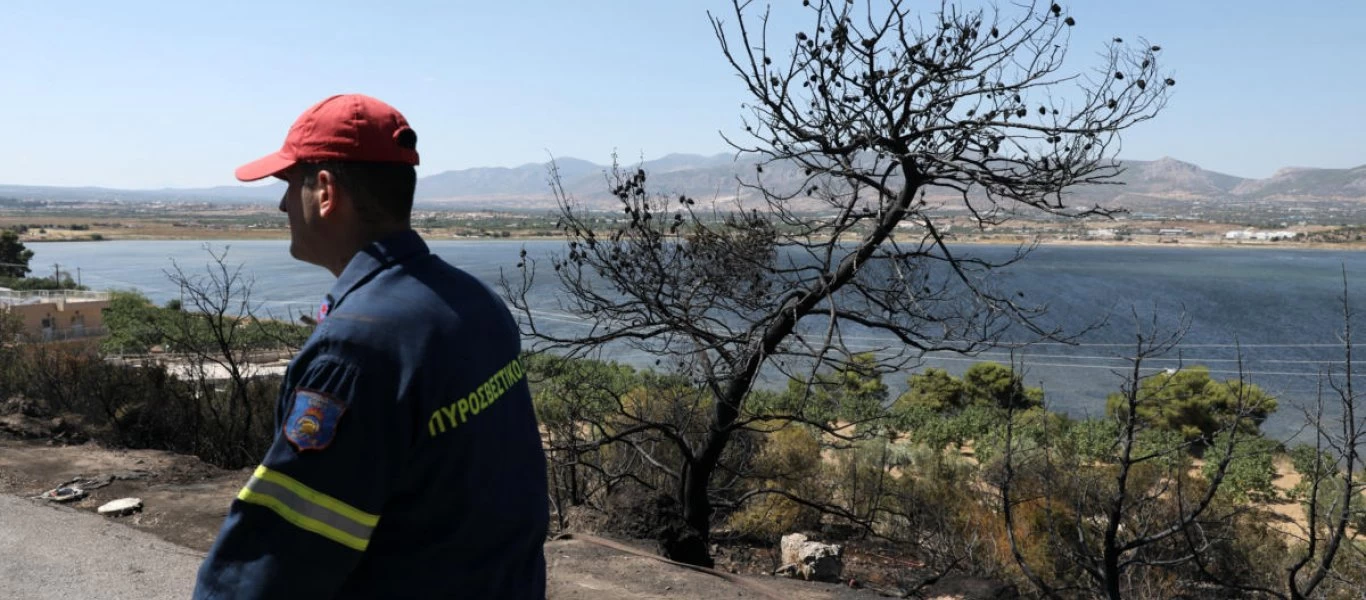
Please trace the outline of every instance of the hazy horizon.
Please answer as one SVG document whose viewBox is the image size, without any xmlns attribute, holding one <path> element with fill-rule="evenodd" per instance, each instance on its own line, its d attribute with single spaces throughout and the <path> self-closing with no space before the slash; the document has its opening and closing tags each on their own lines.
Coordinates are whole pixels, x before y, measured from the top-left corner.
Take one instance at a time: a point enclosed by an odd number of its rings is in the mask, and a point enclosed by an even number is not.
<svg viewBox="0 0 1366 600">
<path fill-rule="evenodd" d="M 248 183 L 234 182 L 209 186 L 189 186 L 138 188 L 95 185 L 75 182 L 58 184 L 31 184 L 22 182 L 0 181 L 0 187 L 27 188 L 55 188 L 94 189 L 135 192 L 164 192 L 188 190 L 202 190 L 222 188 L 263 188 L 275 186 L 279 183 L 272 179 Z M 1313 170 L 1348 170 L 1366 166 L 1366 161 L 1361 164 L 1342 167 L 1327 167 L 1315 165 L 1283 165 L 1262 177 L 1242 177 L 1232 173 L 1216 170 L 1178 156 L 1163 155 L 1153 158 L 1138 158 L 1126 156 L 1118 159 L 1125 162 L 1151 163 L 1167 159 L 1194 165 L 1208 172 L 1251 180 L 1268 179 L 1283 171 L 1304 169 Z M 500 169 L 513 170 L 522 168 L 544 166 L 550 162 L 549 158 L 543 161 L 531 161 L 513 165 L 479 165 L 436 172 L 425 172 L 419 165 L 418 170 L 419 179 L 455 172 L 483 169 Z M 722 156 L 733 157 L 735 153 L 726 152 L 706 154 L 696 153 L 670 152 L 658 156 L 632 160 L 623 160 L 622 165 L 633 165 L 642 162 L 647 163 L 680 156 L 713 159 Z M 572 156 L 558 156 L 553 159 L 562 163 L 568 160 L 584 161 L 602 167 L 610 166 L 610 157 L 604 161 Z"/>
</svg>

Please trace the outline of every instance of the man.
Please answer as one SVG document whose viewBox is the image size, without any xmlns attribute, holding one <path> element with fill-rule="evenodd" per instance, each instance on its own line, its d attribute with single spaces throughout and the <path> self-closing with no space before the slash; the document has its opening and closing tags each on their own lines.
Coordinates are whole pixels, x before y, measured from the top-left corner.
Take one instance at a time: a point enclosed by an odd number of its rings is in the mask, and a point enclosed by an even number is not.
<svg viewBox="0 0 1366 600">
<path fill-rule="evenodd" d="M 218 539 L 200 569 L 195 598 L 545 598 L 545 566 L 542 547 L 548 524 L 545 460 L 522 367 L 518 329 L 504 303 L 484 284 L 433 255 L 409 224 L 418 160 L 415 134 L 399 111 L 363 94 L 330 97 L 306 111 L 291 127 L 282 149 L 236 170 L 243 182 L 274 176 L 289 182 L 279 208 L 289 216 L 292 257 L 327 268 L 338 278 L 320 308 L 317 328 L 288 368 L 276 413 L 278 427 L 273 445 L 231 507 Z"/>
</svg>

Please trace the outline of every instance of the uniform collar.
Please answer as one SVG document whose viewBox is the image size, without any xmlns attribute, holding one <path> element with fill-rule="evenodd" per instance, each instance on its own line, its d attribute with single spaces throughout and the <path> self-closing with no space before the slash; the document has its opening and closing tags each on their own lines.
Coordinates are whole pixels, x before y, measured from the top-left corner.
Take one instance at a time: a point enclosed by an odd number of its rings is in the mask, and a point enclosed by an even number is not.
<svg viewBox="0 0 1366 600">
<path fill-rule="evenodd" d="M 381 270 L 416 256 L 429 254 L 430 250 L 417 232 L 410 229 L 389 236 L 369 244 L 354 255 L 342 272 L 328 294 L 325 301 L 329 311 L 335 311 L 349 293 L 367 282 Z"/>
</svg>

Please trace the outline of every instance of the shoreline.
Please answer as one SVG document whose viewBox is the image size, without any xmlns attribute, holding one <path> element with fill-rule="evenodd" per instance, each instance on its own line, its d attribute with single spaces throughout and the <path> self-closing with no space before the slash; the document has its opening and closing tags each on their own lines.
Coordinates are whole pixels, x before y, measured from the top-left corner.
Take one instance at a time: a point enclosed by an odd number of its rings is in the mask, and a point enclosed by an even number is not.
<svg viewBox="0 0 1366 600">
<path fill-rule="evenodd" d="M 1092 241 L 1070 240 L 1039 240 L 1038 247 L 1104 247 L 1108 248 L 1127 247 L 1182 249 L 1245 249 L 1254 250 L 1269 249 L 1292 250 L 1366 250 L 1366 242 L 1357 242 L 1336 244 L 1320 242 L 1267 242 L 1263 243 L 1249 242 L 1232 243 L 1192 241 L 1179 243 L 1164 243 L 1144 241 Z M 1013 242 L 997 240 L 956 240 L 955 244 L 974 245 L 1019 246 L 1029 244 L 1028 240 Z"/>
<path fill-rule="evenodd" d="M 1039 239 L 981 239 L 976 237 L 950 240 L 952 245 L 1019 247 L 1035 244 L 1039 247 L 1154 248 L 1187 249 L 1230 249 L 1328 250 L 1353 251 L 1366 250 L 1366 241 L 1341 243 L 1311 242 L 1235 242 L 1190 240 L 1179 242 Z M 20 241 L 25 244 L 127 242 L 198 241 L 232 242 L 241 241 L 289 241 L 288 231 L 277 234 L 263 235 L 215 235 L 211 232 L 207 235 L 166 236 L 162 235 L 123 235 L 107 233 L 100 239 L 85 237 L 39 237 L 21 236 Z M 425 241 L 505 242 L 516 241 L 542 242 L 564 240 L 559 236 L 513 235 L 506 237 L 484 236 L 449 236 L 419 231 Z"/>
</svg>

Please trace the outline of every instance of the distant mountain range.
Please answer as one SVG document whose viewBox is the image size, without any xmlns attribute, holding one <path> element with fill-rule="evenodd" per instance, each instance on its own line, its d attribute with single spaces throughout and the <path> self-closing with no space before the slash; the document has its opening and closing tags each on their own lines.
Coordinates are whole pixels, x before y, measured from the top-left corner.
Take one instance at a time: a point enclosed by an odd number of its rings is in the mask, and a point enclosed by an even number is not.
<svg viewBox="0 0 1366 600">
<path fill-rule="evenodd" d="M 1121 206 L 1134 210 L 1175 209 L 1198 202 L 1208 205 L 1301 202 L 1366 202 L 1366 165 L 1348 169 L 1286 168 L 1265 179 L 1247 179 L 1203 169 L 1196 165 L 1169 158 L 1152 161 L 1122 161 L 1125 172 L 1116 180 L 1123 185 L 1098 185 L 1070 189 L 1073 204 Z M 548 164 L 532 163 L 513 168 L 487 167 L 447 171 L 420 178 L 417 190 L 418 205 L 451 210 L 480 209 L 548 209 L 555 205 L 548 184 Z M 711 156 L 673 154 L 640 164 L 649 175 L 649 188 L 668 195 L 684 194 L 704 201 L 753 198 L 753 192 L 737 184 L 739 173 L 750 182 L 756 172 L 754 159 L 722 154 Z M 126 190 L 86 187 L 0 186 L 0 197 L 39 201 L 212 203 L 271 203 L 279 200 L 285 186 L 276 183 L 262 186 L 226 186 L 184 189 Z M 565 189 L 576 198 L 593 204 L 611 205 L 605 175 L 609 167 L 574 158 L 562 158 L 555 161 Z M 803 178 L 794 166 L 769 165 L 763 171 L 764 182 L 780 189 L 795 189 Z"/>
</svg>

